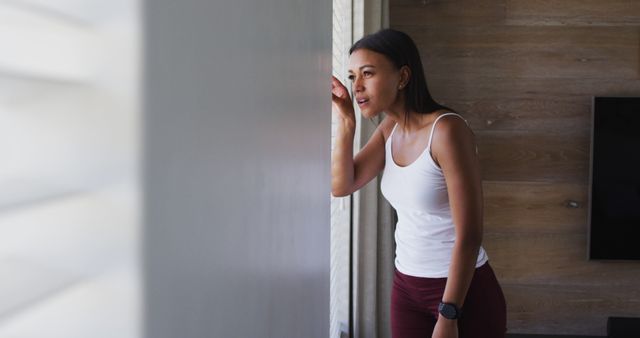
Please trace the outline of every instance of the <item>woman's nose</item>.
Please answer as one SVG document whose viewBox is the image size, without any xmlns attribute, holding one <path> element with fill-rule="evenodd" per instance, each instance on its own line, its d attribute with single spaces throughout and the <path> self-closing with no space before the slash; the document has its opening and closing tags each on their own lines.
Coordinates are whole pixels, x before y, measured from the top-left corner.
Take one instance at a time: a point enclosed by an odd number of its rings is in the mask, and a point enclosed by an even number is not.
<svg viewBox="0 0 640 338">
<path fill-rule="evenodd" d="M 359 91 L 363 89 L 363 82 L 361 77 L 356 77 L 356 78 L 353 83 L 355 92 L 356 91 Z"/>
</svg>

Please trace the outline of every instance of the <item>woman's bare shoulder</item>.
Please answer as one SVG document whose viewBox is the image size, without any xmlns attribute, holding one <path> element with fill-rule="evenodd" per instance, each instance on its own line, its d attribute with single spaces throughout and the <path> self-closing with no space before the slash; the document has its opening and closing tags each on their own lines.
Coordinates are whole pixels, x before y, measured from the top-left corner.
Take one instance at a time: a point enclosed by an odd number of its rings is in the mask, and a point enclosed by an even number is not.
<svg viewBox="0 0 640 338">
<path fill-rule="evenodd" d="M 450 114 L 449 117 L 451 118 L 440 118 L 438 122 L 436 127 L 441 134 L 446 131 L 451 132 L 458 134 L 458 133 L 467 131 L 471 131 L 470 127 L 467 120 L 463 116 L 456 112 L 449 111 L 445 111 L 436 115 L 435 118 L 436 119 L 443 115 Z"/>
</svg>

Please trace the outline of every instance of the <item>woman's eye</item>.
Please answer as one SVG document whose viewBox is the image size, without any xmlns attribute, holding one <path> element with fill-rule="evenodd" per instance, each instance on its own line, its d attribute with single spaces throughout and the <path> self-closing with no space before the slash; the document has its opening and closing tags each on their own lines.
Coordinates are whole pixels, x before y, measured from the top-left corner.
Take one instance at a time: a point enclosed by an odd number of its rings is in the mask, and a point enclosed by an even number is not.
<svg viewBox="0 0 640 338">
<path fill-rule="evenodd" d="M 349 77 L 348 75 L 348 79 L 352 81 L 353 81 L 354 77 L 355 76 L 350 75 Z"/>
<path fill-rule="evenodd" d="M 372 73 L 367 71 L 365 71 L 364 74 L 367 75 L 372 75 Z"/>
</svg>

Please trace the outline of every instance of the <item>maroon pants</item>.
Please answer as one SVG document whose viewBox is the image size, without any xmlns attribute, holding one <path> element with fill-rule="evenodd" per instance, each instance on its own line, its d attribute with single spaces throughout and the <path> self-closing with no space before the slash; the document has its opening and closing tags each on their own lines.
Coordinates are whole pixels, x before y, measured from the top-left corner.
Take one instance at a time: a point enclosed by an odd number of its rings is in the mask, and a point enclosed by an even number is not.
<svg viewBox="0 0 640 338">
<path fill-rule="evenodd" d="M 438 317 L 438 305 L 442 299 L 447 280 L 447 278 L 425 278 L 406 275 L 395 269 L 391 299 L 391 316 L 392 338 L 430 338 Z M 462 308 L 462 316 L 458 321 L 459 338 L 504 338 L 506 333 L 506 302 L 501 288 L 490 265 L 487 261 L 483 266 L 476 269 Z"/>
</svg>

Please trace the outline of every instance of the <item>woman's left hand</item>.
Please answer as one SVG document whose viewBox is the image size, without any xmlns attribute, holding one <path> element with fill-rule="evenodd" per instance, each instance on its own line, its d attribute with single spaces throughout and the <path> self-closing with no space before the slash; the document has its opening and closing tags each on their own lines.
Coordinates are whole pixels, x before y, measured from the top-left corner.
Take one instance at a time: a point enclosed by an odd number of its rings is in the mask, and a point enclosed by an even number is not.
<svg viewBox="0 0 640 338">
<path fill-rule="evenodd" d="M 433 331 L 432 338 L 458 338 L 458 325 L 457 327 L 458 321 L 456 320 L 450 320 L 445 318 L 440 314 Z"/>
</svg>

